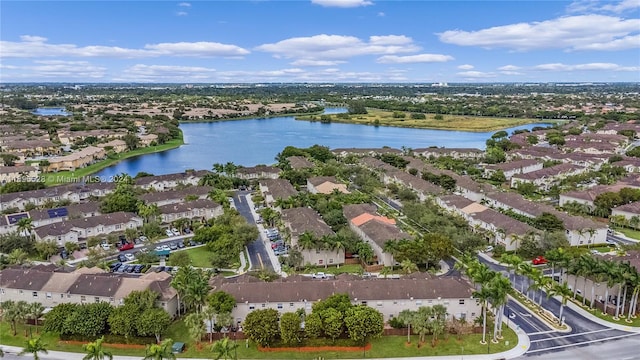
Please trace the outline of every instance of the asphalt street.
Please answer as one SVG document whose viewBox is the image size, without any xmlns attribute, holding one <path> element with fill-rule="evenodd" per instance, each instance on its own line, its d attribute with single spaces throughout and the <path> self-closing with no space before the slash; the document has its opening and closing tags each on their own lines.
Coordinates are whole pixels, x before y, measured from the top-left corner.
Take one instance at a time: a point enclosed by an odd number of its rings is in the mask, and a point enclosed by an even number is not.
<svg viewBox="0 0 640 360">
<path fill-rule="evenodd" d="M 509 301 L 506 308 L 506 316 L 528 334 L 531 340 L 531 346 L 526 356 L 543 355 L 545 359 L 555 358 L 555 353 L 573 348 L 577 348 L 601 342 L 627 339 L 638 336 L 638 334 L 609 328 L 586 319 L 568 307 L 564 306 L 563 315 L 565 321 L 571 328 L 571 332 L 561 332 L 555 331 L 514 301 Z M 560 309 L 560 302 L 554 298 L 547 298 L 545 293 L 542 293 L 542 306 L 557 316 Z M 524 289 L 528 287 L 525 276 L 512 275 L 508 276 L 517 290 L 521 289 L 524 281 Z M 479 256 L 480 261 L 486 264 L 494 270 L 502 272 L 505 276 L 509 275 L 505 267 L 491 263 Z M 538 303 L 540 292 L 530 291 L 530 297 L 534 297 Z M 583 359 L 581 356 L 573 359 Z M 616 341 L 622 344 L 627 342 Z M 611 357 L 610 359 L 619 359 Z"/>
<path fill-rule="evenodd" d="M 258 237 L 254 242 L 250 243 L 247 247 L 252 266 L 251 270 L 261 270 L 261 269 L 274 271 L 274 269 L 269 256 L 262 240 Z M 255 224 L 255 219 L 254 219 L 249 205 L 246 200 L 245 196 L 250 195 L 250 191 L 237 191 L 233 197 L 235 206 L 238 212 L 246 219 L 249 224 Z"/>
</svg>

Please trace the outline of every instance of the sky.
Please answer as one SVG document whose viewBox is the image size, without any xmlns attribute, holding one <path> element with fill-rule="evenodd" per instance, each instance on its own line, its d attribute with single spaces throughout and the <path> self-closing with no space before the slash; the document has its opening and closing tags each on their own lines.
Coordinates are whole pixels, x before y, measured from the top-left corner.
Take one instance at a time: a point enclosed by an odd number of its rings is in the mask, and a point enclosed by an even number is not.
<svg viewBox="0 0 640 360">
<path fill-rule="evenodd" d="M 27 82 L 118 83 L 271 83 L 282 82 L 335 83 L 588 82 L 640 82 L 640 0 L 603 1 L 593 0 L 564 1 L 556 0 L 523 1 L 393 0 L 276 0 L 192 1 L 59 1 L 1 0 L 0 5 L 0 83 Z"/>
</svg>

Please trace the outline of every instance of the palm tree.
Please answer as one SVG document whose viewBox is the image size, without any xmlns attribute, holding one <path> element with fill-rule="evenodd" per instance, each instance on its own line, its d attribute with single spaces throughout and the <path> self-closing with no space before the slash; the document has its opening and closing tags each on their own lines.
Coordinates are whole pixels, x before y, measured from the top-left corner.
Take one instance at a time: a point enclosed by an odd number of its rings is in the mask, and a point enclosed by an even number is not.
<svg viewBox="0 0 640 360">
<path fill-rule="evenodd" d="M 200 344 L 203 335 L 205 334 L 206 330 L 202 314 L 198 313 L 191 313 L 185 317 L 184 322 L 188 329 L 189 334 L 192 339 L 196 344 Z"/>
<path fill-rule="evenodd" d="M 176 357 L 172 350 L 173 340 L 171 339 L 165 339 L 162 343 L 158 344 L 148 344 L 146 347 L 144 360 L 166 360 L 164 359 L 175 360 Z"/>
<path fill-rule="evenodd" d="M 486 326 L 487 314 L 488 300 L 492 298 L 492 293 L 488 287 L 481 287 L 480 290 L 473 292 L 473 297 L 481 302 L 482 306 L 483 326 L 482 341 L 479 343 L 486 344 Z"/>
<path fill-rule="evenodd" d="M 28 217 L 24 218 L 20 218 L 16 224 L 18 233 L 23 236 L 26 237 L 30 237 L 31 233 L 34 228 L 34 227 L 32 223 L 32 219 Z"/>
<path fill-rule="evenodd" d="M 38 354 L 41 352 L 48 355 L 48 351 L 45 347 L 49 346 L 41 341 L 40 337 L 32 338 L 27 340 L 23 349 L 18 355 L 21 356 L 27 354 L 32 354 L 34 360 L 39 360 L 40 358 Z"/>
<path fill-rule="evenodd" d="M 508 299 L 508 292 L 511 287 L 511 282 L 505 277 L 498 273 L 490 282 L 488 285 L 491 293 L 491 302 L 496 312 L 495 316 L 493 342 L 496 343 L 498 338 L 502 337 L 501 332 L 502 319 L 504 312 L 504 308 Z"/>
<path fill-rule="evenodd" d="M 28 308 L 28 312 L 29 318 L 33 319 L 36 327 L 36 332 L 38 332 L 38 320 L 43 316 L 45 308 L 41 303 L 31 303 Z"/>
<path fill-rule="evenodd" d="M 16 265 L 22 265 L 28 263 L 28 253 L 24 250 L 20 248 L 16 248 L 11 251 L 7 257 L 7 260 L 9 264 Z"/>
<path fill-rule="evenodd" d="M 100 337 L 93 342 L 88 343 L 83 345 L 83 349 L 86 353 L 82 360 L 106 360 L 104 359 L 112 360 L 113 356 L 111 352 L 103 348 L 104 336 Z"/>
<path fill-rule="evenodd" d="M 171 281 L 171 286 L 176 290 L 178 303 L 178 316 L 180 316 L 181 302 L 181 297 L 184 297 L 189 280 L 194 276 L 195 272 L 191 265 L 186 267 L 180 267 L 178 271 Z"/>
<path fill-rule="evenodd" d="M 433 335 L 432 346 L 435 346 L 439 335 L 444 331 L 446 323 L 447 308 L 442 305 L 438 304 L 433 306 L 432 311 L 433 309 L 433 319 L 430 324 L 431 326 L 431 330 Z"/>
<path fill-rule="evenodd" d="M 608 311 L 609 295 L 609 289 L 613 288 L 613 286 L 617 283 L 618 279 L 617 264 L 612 261 L 606 261 L 606 260 L 601 263 L 602 270 L 606 275 L 606 279 L 607 281 L 606 286 L 604 304 L 602 316 L 608 314 L 607 309 Z"/>
<path fill-rule="evenodd" d="M 591 298 L 590 309 L 594 309 L 595 297 L 595 287 L 599 287 L 602 282 L 606 280 L 607 275 L 604 269 L 604 261 L 596 261 L 597 266 L 592 273 L 592 281 Z"/>
<path fill-rule="evenodd" d="M 311 249 L 316 247 L 316 239 L 313 233 L 312 233 L 308 231 L 304 231 L 298 238 L 297 244 L 301 249 L 306 250 Z"/>
<path fill-rule="evenodd" d="M 518 269 L 523 262 L 521 258 L 519 256 L 505 253 L 501 256 L 501 262 L 502 262 L 508 265 L 508 270 L 510 277 L 513 271 L 514 278 L 513 281 L 515 284 L 515 270 Z"/>
<path fill-rule="evenodd" d="M 398 316 L 398 320 L 403 324 L 407 326 L 408 330 L 407 331 L 407 343 L 410 344 L 411 342 L 410 336 L 411 332 L 411 324 L 415 321 L 416 313 L 413 311 L 406 309 L 400 312 Z"/>
<path fill-rule="evenodd" d="M 214 326 L 215 319 L 217 314 L 215 309 L 211 306 L 207 306 L 207 307 L 203 309 L 202 314 L 203 318 L 209 321 L 210 326 L 209 333 L 209 340 L 210 344 L 212 342 L 212 338 Z"/>
<path fill-rule="evenodd" d="M 233 359 L 237 359 L 237 355 L 235 351 L 237 350 L 238 344 L 230 341 L 229 337 L 225 337 L 222 339 L 217 341 L 211 346 L 210 350 L 216 354 L 215 360 L 219 360 L 222 359 L 226 360 Z"/>
<path fill-rule="evenodd" d="M 532 264 L 529 262 L 524 262 L 520 264 L 520 265 L 516 270 L 516 272 L 520 275 L 524 277 L 523 281 L 521 283 L 521 292 L 524 296 L 526 294 L 527 299 L 529 297 L 528 290 L 525 294 L 525 283 L 527 283 L 527 288 L 529 287 L 529 283 L 530 281 L 529 277 L 533 270 Z"/>
<path fill-rule="evenodd" d="M 547 294 L 547 297 L 554 296 L 561 296 L 561 304 L 558 317 L 558 320 L 561 327 L 563 324 L 563 319 L 562 317 L 564 308 L 567 302 L 568 298 L 574 294 L 568 286 L 566 281 L 561 284 L 556 283 L 550 288 Z"/>
<path fill-rule="evenodd" d="M 401 267 L 404 274 L 410 274 L 414 272 L 418 271 L 418 266 L 415 264 L 409 259 L 404 259 L 400 264 Z"/>
<path fill-rule="evenodd" d="M 620 310 L 622 307 L 623 313 L 625 304 L 627 288 L 627 281 L 631 278 L 632 274 L 631 269 L 629 262 L 621 262 L 618 267 L 620 284 L 618 290 L 618 294 L 616 304 L 616 311 L 613 320 L 619 320 Z M 624 287 L 624 294 L 621 293 Z"/>
</svg>

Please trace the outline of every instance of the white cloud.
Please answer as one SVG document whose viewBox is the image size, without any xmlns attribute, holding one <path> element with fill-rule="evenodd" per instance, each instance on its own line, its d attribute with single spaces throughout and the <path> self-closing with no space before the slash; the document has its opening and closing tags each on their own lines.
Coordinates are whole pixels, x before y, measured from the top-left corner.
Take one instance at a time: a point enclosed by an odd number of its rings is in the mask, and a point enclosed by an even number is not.
<svg viewBox="0 0 640 360">
<path fill-rule="evenodd" d="M 470 70 L 474 68 L 474 66 L 469 64 L 463 64 L 465 65 L 461 65 L 457 67 L 458 69 L 463 70 Z"/>
<path fill-rule="evenodd" d="M 141 49 L 137 49 L 108 46 L 94 45 L 79 47 L 74 44 L 51 44 L 46 42 L 46 38 L 35 36 L 26 35 L 21 37 L 22 42 L 0 41 L 0 57 L 11 58 L 54 57 L 94 57 L 117 58 L 138 58 L 164 56 L 189 57 L 237 57 L 249 54 L 249 51 L 238 46 L 213 42 L 186 42 L 151 44 L 146 45 Z"/>
<path fill-rule="evenodd" d="M 522 51 L 538 49 L 560 48 L 570 50 L 620 50 L 640 47 L 640 43 L 633 41 L 640 27 L 640 19 L 624 19 L 617 17 L 598 15 L 581 15 L 564 17 L 540 22 L 522 23 L 500 26 L 474 31 L 451 30 L 438 34 L 441 41 L 462 46 L 475 46 L 487 48 L 506 48 Z M 616 42 L 615 46 L 611 47 L 606 44 Z"/>
<path fill-rule="evenodd" d="M 569 65 L 561 63 L 550 63 L 546 64 L 541 64 L 533 67 L 534 70 L 551 71 L 640 71 L 640 66 L 635 66 L 627 67 L 612 63 L 587 63 L 583 64 Z"/>
<path fill-rule="evenodd" d="M 9 81 L 13 80 L 24 81 L 33 81 L 36 79 L 52 79 L 56 80 L 63 79 L 86 79 L 99 80 L 104 79 L 108 68 L 97 66 L 85 61 L 40 60 L 34 61 L 32 65 L 3 65 L 2 68 L 9 71 L 2 71 L 2 81 Z"/>
<path fill-rule="evenodd" d="M 521 72 L 515 71 L 500 71 L 500 74 L 513 76 L 518 75 L 525 75 Z"/>
<path fill-rule="evenodd" d="M 368 6 L 373 4 L 373 2 L 366 0 L 311 0 L 312 3 L 318 5 L 325 7 L 353 8 L 358 7 L 364 6 Z"/>
<path fill-rule="evenodd" d="M 188 14 L 188 13 L 184 11 L 180 11 L 175 14 L 178 16 L 187 16 Z"/>
<path fill-rule="evenodd" d="M 383 12 L 378 12 L 377 16 L 380 17 L 384 17 L 387 15 Z"/>
<path fill-rule="evenodd" d="M 256 50 L 272 53 L 275 58 L 291 58 L 311 60 L 328 60 L 345 59 L 356 56 L 367 55 L 388 55 L 401 53 L 414 52 L 419 50 L 418 46 L 414 44 L 412 39 L 403 35 L 371 36 L 368 41 L 364 41 L 356 37 L 350 36 L 320 34 L 309 37 L 298 37 L 286 39 L 275 43 L 259 45 Z"/>
<path fill-rule="evenodd" d="M 636 0 L 624 0 L 617 2 L 605 2 L 603 5 L 603 1 L 593 0 L 579 0 L 571 3 L 567 8 L 567 12 L 572 13 L 583 13 L 606 12 L 619 14 L 628 10 L 632 10 L 640 8 L 640 1 Z"/>
<path fill-rule="evenodd" d="M 344 61 L 322 60 L 315 60 L 301 59 L 295 61 L 291 63 L 291 65 L 296 66 L 334 66 L 346 62 Z"/>
<path fill-rule="evenodd" d="M 467 79 L 474 79 L 491 78 L 496 76 L 494 73 L 477 71 L 466 71 L 462 72 L 458 72 L 457 75 L 463 77 Z"/>
<path fill-rule="evenodd" d="M 455 59 L 452 56 L 439 54 L 419 54 L 415 55 L 403 56 L 389 55 L 383 56 L 377 59 L 377 63 L 397 63 L 401 64 L 408 63 L 422 63 L 445 62 L 453 60 Z"/>
<path fill-rule="evenodd" d="M 187 8 L 191 7 L 191 4 L 187 2 L 182 2 L 178 4 L 178 6 L 183 7 L 187 7 Z"/>
<path fill-rule="evenodd" d="M 521 69 L 521 67 L 513 65 L 504 65 L 506 66 L 499 67 L 498 70 L 505 71 L 516 71 Z"/>
</svg>

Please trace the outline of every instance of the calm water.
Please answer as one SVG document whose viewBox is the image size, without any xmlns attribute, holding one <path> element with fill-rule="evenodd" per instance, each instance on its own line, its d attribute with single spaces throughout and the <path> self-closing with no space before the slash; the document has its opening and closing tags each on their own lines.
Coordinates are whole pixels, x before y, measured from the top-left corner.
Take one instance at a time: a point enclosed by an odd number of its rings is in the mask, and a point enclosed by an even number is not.
<svg viewBox="0 0 640 360">
<path fill-rule="evenodd" d="M 50 107 L 46 108 L 39 108 L 35 109 L 32 113 L 33 114 L 41 116 L 67 116 L 72 115 L 71 113 L 67 112 L 65 108 L 57 107 Z"/>
<path fill-rule="evenodd" d="M 156 175 L 181 172 L 187 169 L 211 169 L 213 163 L 225 163 L 230 161 L 238 165 L 249 166 L 275 163 L 275 157 L 285 146 L 307 147 L 318 144 L 332 148 L 379 148 L 385 146 L 399 149 L 403 146 L 411 148 L 420 148 L 432 146 L 445 147 L 468 147 L 484 149 L 486 141 L 494 132 L 479 133 L 386 127 L 379 127 L 337 123 L 323 124 L 317 122 L 297 121 L 292 117 L 277 117 L 277 118 L 195 123 L 185 123 L 180 125 L 184 135 L 185 144 L 179 148 L 129 159 L 102 171 L 98 175 L 107 177 L 123 173 L 127 173 L 133 176 L 142 170 Z M 523 126 L 505 129 L 509 132 L 518 129 L 527 129 L 544 124 L 532 124 Z M 329 108 L 326 113 L 345 112 L 343 108 Z"/>
</svg>

